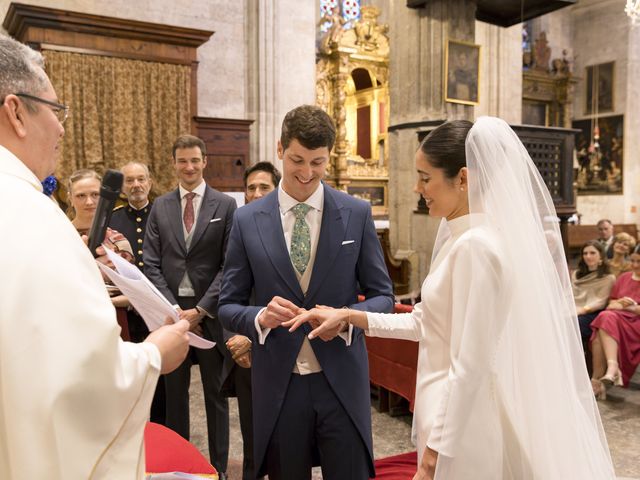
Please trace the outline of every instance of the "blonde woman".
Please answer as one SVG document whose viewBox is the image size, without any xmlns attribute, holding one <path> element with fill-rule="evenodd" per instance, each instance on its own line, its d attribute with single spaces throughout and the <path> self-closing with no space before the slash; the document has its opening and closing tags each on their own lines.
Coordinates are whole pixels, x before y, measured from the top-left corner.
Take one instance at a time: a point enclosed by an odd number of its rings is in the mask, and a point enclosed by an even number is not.
<svg viewBox="0 0 640 480">
<path fill-rule="evenodd" d="M 96 210 L 100 195 L 101 179 L 98 173 L 89 169 L 81 169 L 72 173 L 69 179 L 68 188 L 70 208 L 68 213 L 75 228 L 82 235 L 88 235 Z M 132 247 L 127 239 L 120 233 L 114 230 L 108 229 L 104 240 L 112 249 L 129 262 L 133 262 L 134 258 Z M 128 299 L 112 286 L 107 285 L 114 306 L 125 308 L 129 306 Z"/>
<path fill-rule="evenodd" d="M 618 277 L 623 273 L 629 271 L 631 268 L 630 262 L 628 257 L 636 245 L 636 240 L 630 235 L 624 232 L 623 232 L 614 236 L 613 247 L 613 257 L 609 262 L 611 273 Z"/>
</svg>

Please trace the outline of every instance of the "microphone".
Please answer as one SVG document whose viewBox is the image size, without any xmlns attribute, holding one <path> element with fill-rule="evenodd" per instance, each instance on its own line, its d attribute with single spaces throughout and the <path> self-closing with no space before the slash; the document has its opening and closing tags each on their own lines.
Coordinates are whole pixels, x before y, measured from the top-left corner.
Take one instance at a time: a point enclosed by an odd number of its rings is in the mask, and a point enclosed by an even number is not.
<svg viewBox="0 0 640 480">
<path fill-rule="evenodd" d="M 115 170 L 107 170 L 103 179 L 100 190 L 100 197 L 89 234 L 88 245 L 92 254 L 97 258 L 96 248 L 102 244 L 111 218 L 116 201 L 120 193 L 123 181 L 123 174 Z"/>
</svg>

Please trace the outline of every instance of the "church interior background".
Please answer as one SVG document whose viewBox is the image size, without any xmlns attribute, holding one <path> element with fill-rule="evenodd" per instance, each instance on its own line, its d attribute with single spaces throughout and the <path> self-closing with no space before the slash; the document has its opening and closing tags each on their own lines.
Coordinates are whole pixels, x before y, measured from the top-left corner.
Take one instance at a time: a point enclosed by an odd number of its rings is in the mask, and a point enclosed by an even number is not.
<svg viewBox="0 0 640 480">
<path fill-rule="evenodd" d="M 98 2 L 91 0 L 33 0 L 22 3 L 0 0 L 3 31 L 44 51 L 49 74 L 61 100 L 72 108 L 57 176 L 62 180 L 75 168 L 113 169 L 131 160 L 148 162 L 155 180 L 153 195 L 163 194 L 176 184 L 170 161 L 170 146 L 176 135 L 189 131 L 199 135 L 210 145 L 205 179 L 213 186 L 227 192 L 241 191 L 243 169 L 259 160 L 277 163 L 276 146 L 283 114 L 299 104 L 318 104 L 335 119 L 337 135 L 326 182 L 370 203 L 399 298 L 411 301 L 426 275 L 437 224 L 413 190 L 415 179 L 413 157 L 420 140 L 442 121 L 495 115 L 515 126 L 551 189 L 567 237 L 571 231 L 570 220 L 593 226 L 600 218 L 610 218 L 615 225 L 637 225 L 640 194 L 640 29 L 625 11 L 626 0 L 523 1 L 459 0 L 155 0 Z M 602 412 L 612 443 L 612 451 L 619 475 L 640 478 L 640 385 Z M 116 72 L 120 82 L 105 84 L 104 69 Z"/>
</svg>

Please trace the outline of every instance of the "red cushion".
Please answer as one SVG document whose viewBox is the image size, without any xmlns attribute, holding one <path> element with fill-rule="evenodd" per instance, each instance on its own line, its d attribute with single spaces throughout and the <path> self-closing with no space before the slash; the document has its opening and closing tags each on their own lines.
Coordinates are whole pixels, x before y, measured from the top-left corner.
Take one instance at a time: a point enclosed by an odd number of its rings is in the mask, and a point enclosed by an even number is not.
<svg viewBox="0 0 640 480">
<path fill-rule="evenodd" d="M 375 460 L 376 480 L 411 480 L 417 471 L 417 451 L 407 453 L 381 459 Z"/>
<path fill-rule="evenodd" d="M 159 424 L 148 422 L 146 426 L 144 435 L 146 459 L 146 469 L 147 473 L 181 472 L 211 476 L 217 479 L 217 471 L 196 448 L 196 447 L 173 431 Z"/>
</svg>

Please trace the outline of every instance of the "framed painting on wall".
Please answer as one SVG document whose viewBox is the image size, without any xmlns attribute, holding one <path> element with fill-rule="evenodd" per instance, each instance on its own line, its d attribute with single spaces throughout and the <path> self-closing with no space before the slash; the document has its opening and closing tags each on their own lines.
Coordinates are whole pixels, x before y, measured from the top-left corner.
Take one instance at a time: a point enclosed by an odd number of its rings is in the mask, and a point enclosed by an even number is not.
<svg viewBox="0 0 640 480">
<path fill-rule="evenodd" d="M 615 66 L 614 62 L 610 62 L 597 65 L 587 66 L 585 78 L 585 115 L 590 115 L 596 112 L 599 114 L 605 112 L 612 112 L 614 109 L 614 78 Z"/>
<path fill-rule="evenodd" d="M 374 182 L 351 183 L 347 188 L 347 193 L 355 197 L 366 201 L 371 204 L 372 212 L 374 216 L 385 215 L 387 214 L 387 185 Z"/>
<path fill-rule="evenodd" d="M 579 195 L 623 194 L 623 133 L 624 115 L 619 115 L 594 119 L 578 120 L 573 122 L 573 128 L 581 130 L 576 135 L 576 153 L 579 166 L 576 180 L 578 196 Z M 592 135 L 597 125 L 599 132 L 599 138 L 596 144 Z"/>
<path fill-rule="evenodd" d="M 480 57 L 480 46 L 471 43 L 453 40 L 447 40 L 445 59 L 445 101 L 470 105 L 479 105 Z"/>
</svg>

